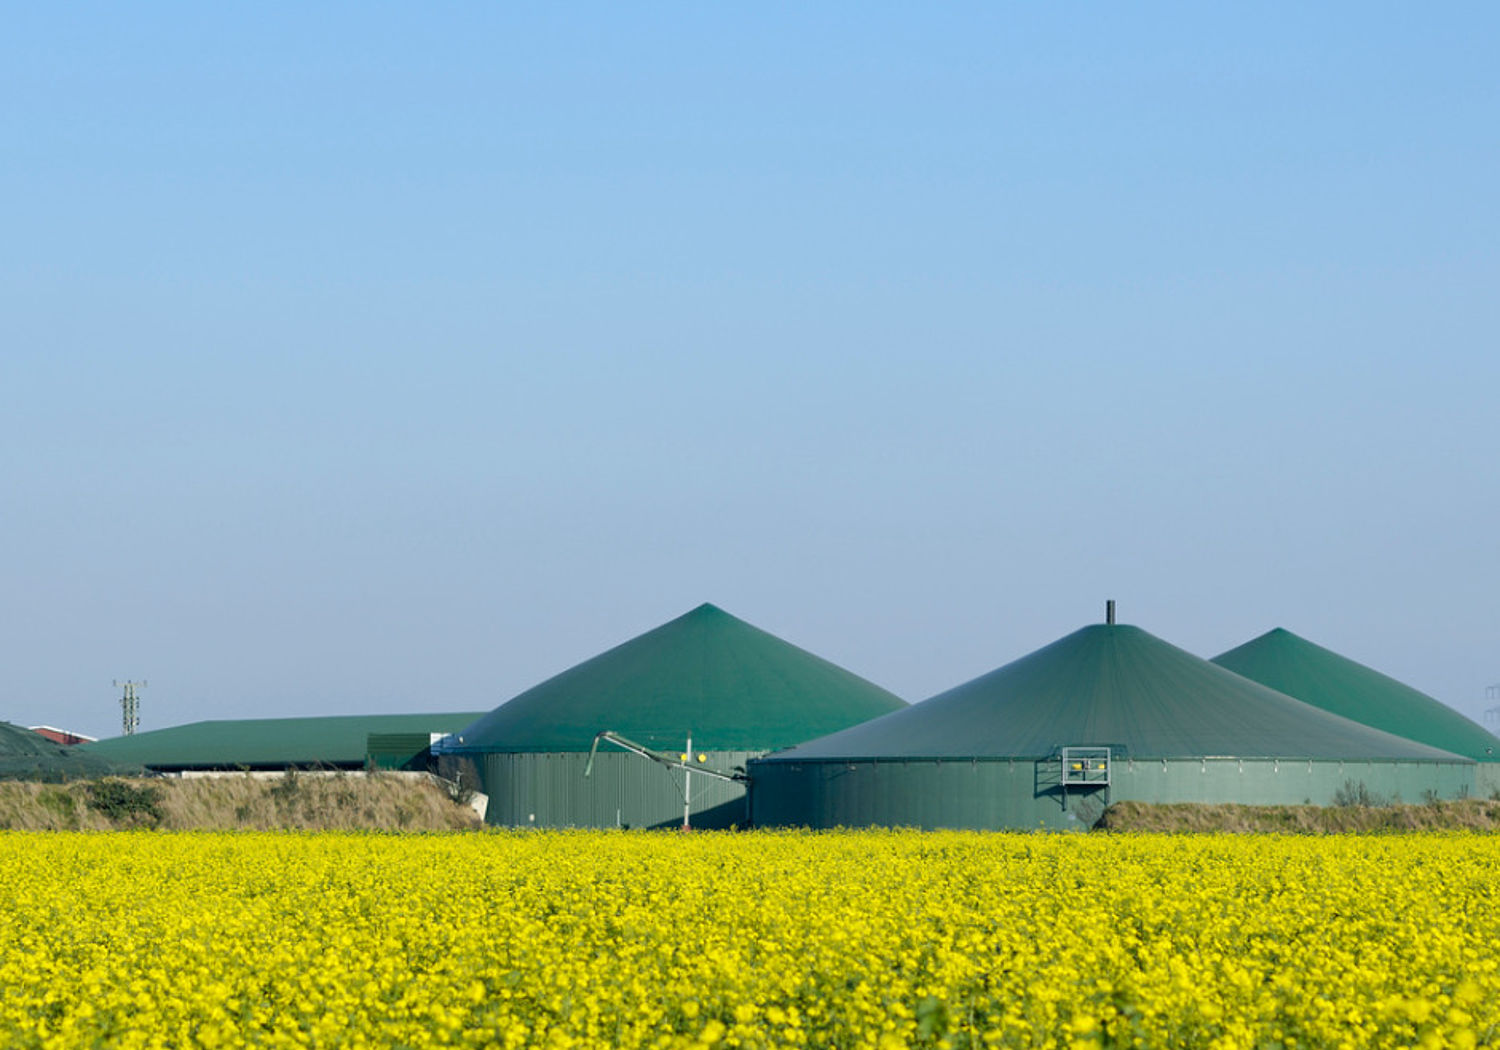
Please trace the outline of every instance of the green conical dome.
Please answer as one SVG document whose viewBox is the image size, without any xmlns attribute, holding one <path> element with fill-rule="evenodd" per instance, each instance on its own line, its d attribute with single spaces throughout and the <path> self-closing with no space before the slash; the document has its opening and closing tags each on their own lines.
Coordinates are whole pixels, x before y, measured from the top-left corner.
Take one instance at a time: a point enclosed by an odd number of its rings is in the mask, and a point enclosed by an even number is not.
<svg viewBox="0 0 1500 1050">
<path fill-rule="evenodd" d="M 1065 746 L 1111 746 L 1123 758 L 1195 758 L 1199 757 L 1459 760 L 1454 755 L 1344 719 L 1246 679 L 1169 644 L 1132 625 L 1088 626 L 1004 667 L 910 707 L 762 760 L 917 758 L 1042 758 Z"/>
<path fill-rule="evenodd" d="M 37 733 L 9 723 L 0 722 L 0 779 L 50 781 L 95 777 L 117 772 L 116 766 L 107 760 L 59 745 Z"/>
<path fill-rule="evenodd" d="M 6 758 L 44 756 L 53 756 L 62 750 L 61 746 L 35 732 L 7 722 L 0 722 L 0 755 Z"/>
<path fill-rule="evenodd" d="M 706 603 L 684 615 L 586 661 L 518 695 L 466 728 L 455 743 L 464 750 L 499 752 L 587 751 L 598 733 L 609 729 L 648 746 L 679 749 L 690 732 L 696 747 L 717 750 L 766 750 L 791 745 L 853 725 L 906 706 L 897 696 Z"/>
<path fill-rule="evenodd" d="M 1437 700 L 1383 674 L 1278 627 L 1213 659 L 1213 663 L 1325 710 L 1390 733 L 1482 761 L 1500 761 L 1500 739 Z"/>
</svg>

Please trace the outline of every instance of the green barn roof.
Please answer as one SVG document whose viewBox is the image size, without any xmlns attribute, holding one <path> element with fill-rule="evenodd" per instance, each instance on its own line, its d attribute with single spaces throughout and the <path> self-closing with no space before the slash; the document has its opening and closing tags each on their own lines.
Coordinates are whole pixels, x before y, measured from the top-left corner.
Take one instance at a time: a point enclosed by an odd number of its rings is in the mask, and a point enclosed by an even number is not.
<svg viewBox="0 0 1500 1050">
<path fill-rule="evenodd" d="M 33 731 L 5 722 L 0 722 L 0 779 L 53 781 L 94 777 L 130 770 L 123 767 L 117 769 L 114 764 L 100 757 L 87 754 L 76 748 L 61 746 Z"/>
<path fill-rule="evenodd" d="M 1461 761 L 1457 756 L 1344 719 L 1253 682 L 1173 646 L 1132 625 L 1096 625 L 1083 628 L 1019 660 L 904 710 L 777 754 L 761 761 L 904 758 L 1043 758 L 1066 746 L 1112 746 L 1122 758 L 1197 758 L 1214 756 L 1252 758 L 1406 759 Z"/>
<path fill-rule="evenodd" d="M 599 731 L 611 730 L 653 747 L 680 749 L 690 733 L 696 747 L 718 750 L 768 750 L 801 742 L 904 707 L 904 701 L 885 690 L 710 605 L 706 604 L 572 668 L 518 695 L 463 730 L 455 746 L 465 750 L 495 752 L 587 751 Z"/>
<path fill-rule="evenodd" d="M 81 747 L 85 751 L 117 761 L 129 762 L 159 770 L 309 767 L 324 766 L 356 767 L 365 764 L 369 734 L 452 733 L 475 720 L 477 712 L 406 714 L 207 721 L 101 740 Z"/>
<path fill-rule="evenodd" d="M 1500 739 L 1436 699 L 1383 674 L 1304 639 L 1285 629 L 1277 628 L 1213 659 L 1214 663 L 1315 706 L 1375 728 L 1481 761 L 1500 761 Z"/>
</svg>

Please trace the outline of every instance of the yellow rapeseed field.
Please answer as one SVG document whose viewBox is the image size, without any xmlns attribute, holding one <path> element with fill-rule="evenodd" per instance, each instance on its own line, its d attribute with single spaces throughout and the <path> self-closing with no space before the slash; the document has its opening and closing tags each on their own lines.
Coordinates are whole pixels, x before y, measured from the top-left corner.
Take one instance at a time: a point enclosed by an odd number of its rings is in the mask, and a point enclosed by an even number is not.
<svg viewBox="0 0 1500 1050">
<path fill-rule="evenodd" d="M 1500 1043 L 1500 838 L 1465 835 L 1315 838 L 876 833 L 516 833 L 414 836 L 273 833 L 0 833 L 0 1047 L 381 1046 L 626 1047 L 1472 1046 Z"/>
</svg>

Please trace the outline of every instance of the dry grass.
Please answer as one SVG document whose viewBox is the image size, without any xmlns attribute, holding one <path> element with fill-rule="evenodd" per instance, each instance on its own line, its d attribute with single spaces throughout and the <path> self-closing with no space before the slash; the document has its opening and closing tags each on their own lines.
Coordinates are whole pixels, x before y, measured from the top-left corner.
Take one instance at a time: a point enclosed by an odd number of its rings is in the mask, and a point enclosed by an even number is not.
<svg viewBox="0 0 1500 1050">
<path fill-rule="evenodd" d="M 132 827 L 153 827 L 169 830 L 286 829 L 415 831 L 471 829 L 481 825 L 473 810 L 454 801 L 443 787 L 431 780 L 383 774 L 312 775 L 291 773 L 270 779 L 245 776 L 134 779 L 48 784 L 0 781 L 0 829 L 51 830 L 113 830 Z"/>
<path fill-rule="evenodd" d="M 1213 833 L 1271 833 L 1317 835 L 1349 833 L 1392 833 L 1447 830 L 1500 831 L 1500 800 L 1460 800 L 1432 802 L 1418 805 L 1280 806 L 1256 806 L 1229 804 L 1153 804 L 1129 801 L 1116 803 L 1106 809 L 1097 827 L 1102 830 L 1118 832 Z"/>
</svg>

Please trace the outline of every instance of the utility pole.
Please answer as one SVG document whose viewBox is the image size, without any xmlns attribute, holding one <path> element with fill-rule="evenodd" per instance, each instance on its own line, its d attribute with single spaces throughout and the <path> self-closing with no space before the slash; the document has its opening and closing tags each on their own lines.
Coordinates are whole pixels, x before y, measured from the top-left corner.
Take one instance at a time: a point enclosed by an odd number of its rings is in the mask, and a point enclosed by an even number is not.
<svg viewBox="0 0 1500 1050">
<path fill-rule="evenodd" d="M 123 687 L 123 695 L 121 699 L 123 734 L 129 736 L 135 733 L 139 725 L 139 698 L 137 694 L 137 689 L 146 687 L 147 681 L 137 682 L 126 681 L 122 683 L 116 680 L 113 684 L 117 687 Z"/>
</svg>

